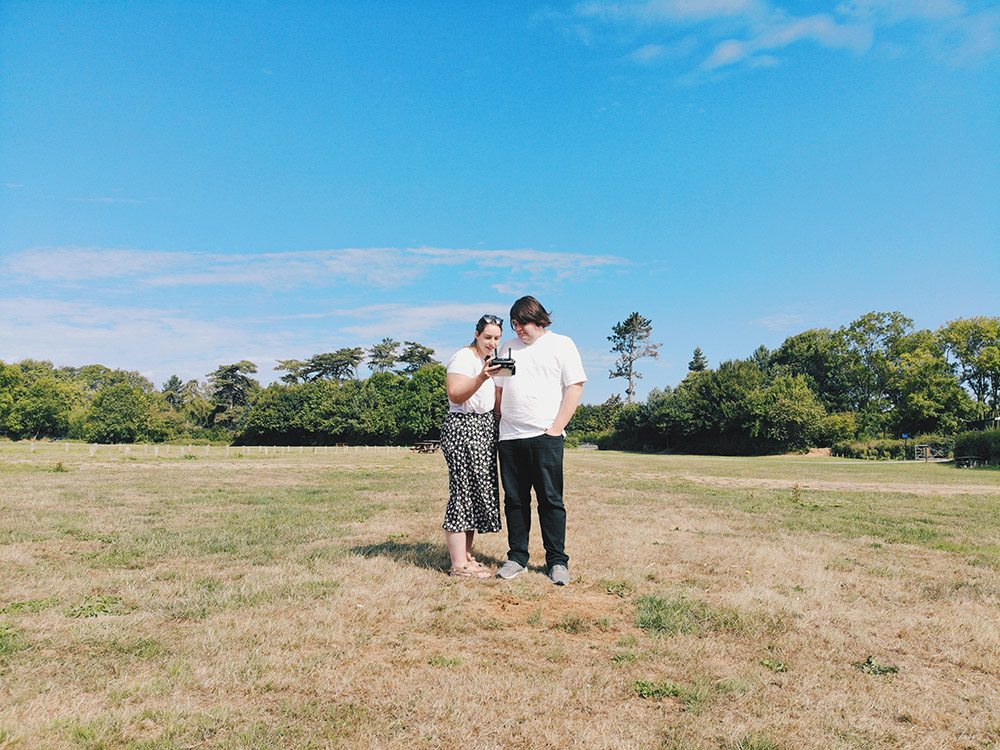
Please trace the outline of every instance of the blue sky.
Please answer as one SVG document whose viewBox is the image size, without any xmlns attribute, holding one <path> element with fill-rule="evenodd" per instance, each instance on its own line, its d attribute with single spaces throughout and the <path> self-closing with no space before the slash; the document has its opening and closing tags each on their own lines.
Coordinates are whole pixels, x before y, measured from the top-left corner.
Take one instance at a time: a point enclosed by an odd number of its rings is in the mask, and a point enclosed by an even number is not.
<svg viewBox="0 0 1000 750">
<path fill-rule="evenodd" d="M 442 360 L 469 339 L 474 321 L 485 311 L 505 315 L 514 298 L 532 293 L 553 311 L 554 329 L 575 337 L 591 379 L 583 400 L 596 403 L 625 389 L 624 380 L 608 380 L 610 328 L 634 311 L 652 319 L 661 357 L 643 363 L 639 394 L 681 381 L 694 348 L 701 346 L 713 366 L 813 327 L 839 327 L 872 310 L 899 310 L 927 329 L 963 316 L 1000 315 L 1000 5 L 978 0 L 810 0 L 783 6 L 764 0 L 685 0 L 549 2 L 62 2 L 5 0 L 0 6 L 0 360 L 51 359 L 58 365 L 102 364 L 141 371 L 159 385 L 172 374 L 200 378 L 219 365 L 250 358 L 269 382 L 275 361 L 374 343 L 386 336 L 432 345 Z"/>
</svg>

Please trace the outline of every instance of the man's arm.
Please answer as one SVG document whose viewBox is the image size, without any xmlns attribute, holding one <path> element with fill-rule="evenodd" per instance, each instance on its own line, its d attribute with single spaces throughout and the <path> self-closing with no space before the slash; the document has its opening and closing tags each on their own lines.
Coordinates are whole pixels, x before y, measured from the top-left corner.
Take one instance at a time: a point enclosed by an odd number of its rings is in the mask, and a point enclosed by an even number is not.
<svg viewBox="0 0 1000 750">
<path fill-rule="evenodd" d="M 576 410 L 583 392 L 584 383 L 580 382 L 568 386 L 561 403 L 554 423 L 545 433 L 551 436 L 560 436 L 571 419 Z"/>
</svg>

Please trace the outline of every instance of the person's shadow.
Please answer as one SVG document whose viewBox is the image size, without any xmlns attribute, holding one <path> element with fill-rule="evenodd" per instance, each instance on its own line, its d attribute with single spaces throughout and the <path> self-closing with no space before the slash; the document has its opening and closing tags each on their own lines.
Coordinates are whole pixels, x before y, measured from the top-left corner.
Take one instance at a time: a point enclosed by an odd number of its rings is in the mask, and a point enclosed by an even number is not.
<svg viewBox="0 0 1000 750">
<path fill-rule="evenodd" d="M 451 566 L 451 559 L 446 545 L 440 543 L 395 541 L 391 539 L 385 542 L 361 545 L 351 548 L 349 552 L 368 558 L 386 558 L 396 562 L 430 570 L 447 572 Z M 503 562 L 491 556 L 476 551 L 475 556 L 480 562 L 497 569 Z"/>
</svg>

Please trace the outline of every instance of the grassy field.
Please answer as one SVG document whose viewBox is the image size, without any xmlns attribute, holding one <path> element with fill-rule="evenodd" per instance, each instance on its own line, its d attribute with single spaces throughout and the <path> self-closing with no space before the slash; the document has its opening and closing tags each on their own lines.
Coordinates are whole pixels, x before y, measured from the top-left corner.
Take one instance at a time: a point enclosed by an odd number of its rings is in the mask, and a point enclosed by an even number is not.
<svg viewBox="0 0 1000 750">
<path fill-rule="evenodd" d="M 568 549 L 573 583 L 554 588 L 538 566 L 511 582 L 449 579 L 441 526 L 448 478 L 443 457 L 402 451 L 210 449 L 123 449 L 1 443 L 0 448 L 0 749 L 158 750 L 189 748 L 662 748 L 668 750 L 762 750 L 812 748 L 1000 748 L 1000 472 L 936 464 L 851 462 L 811 458 L 716 459 L 577 451 L 567 454 Z M 476 540 L 481 559 L 497 566 L 507 551 L 503 533 Z M 540 542 L 534 540 L 532 566 L 544 564 Z"/>
</svg>

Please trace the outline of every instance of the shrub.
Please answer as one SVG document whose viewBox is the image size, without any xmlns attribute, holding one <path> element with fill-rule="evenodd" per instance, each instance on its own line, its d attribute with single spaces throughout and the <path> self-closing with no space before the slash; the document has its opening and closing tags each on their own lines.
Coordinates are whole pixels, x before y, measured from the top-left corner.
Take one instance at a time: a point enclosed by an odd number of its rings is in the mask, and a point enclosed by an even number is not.
<svg viewBox="0 0 1000 750">
<path fill-rule="evenodd" d="M 916 445 L 930 445 L 935 451 L 944 450 L 946 455 L 951 453 L 954 439 L 937 435 L 919 435 L 908 439 L 873 439 L 854 441 L 842 441 L 834 443 L 831 447 L 831 455 L 839 457 L 873 460 L 905 460 L 914 458 L 913 450 Z"/>
<path fill-rule="evenodd" d="M 981 458 L 991 464 L 1000 464 L 1000 429 L 987 431 L 970 431 L 959 434 L 955 439 L 954 453 L 955 457 L 973 456 Z"/>
</svg>

